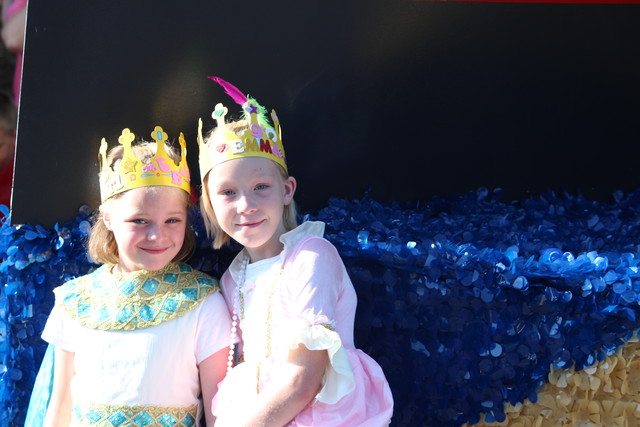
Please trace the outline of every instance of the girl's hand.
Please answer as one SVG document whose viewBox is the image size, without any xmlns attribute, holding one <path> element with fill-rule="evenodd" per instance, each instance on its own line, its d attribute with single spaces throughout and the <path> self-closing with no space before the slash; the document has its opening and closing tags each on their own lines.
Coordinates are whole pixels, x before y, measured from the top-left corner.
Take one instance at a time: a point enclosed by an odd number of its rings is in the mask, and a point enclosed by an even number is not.
<svg viewBox="0 0 640 427">
<path fill-rule="evenodd" d="M 227 386 L 224 393 L 218 397 L 216 408 L 218 412 L 215 427 L 237 427 L 239 418 L 251 408 L 255 407 L 257 396 L 257 364 L 249 362 L 243 362 L 232 369 L 225 380 Z"/>
<path fill-rule="evenodd" d="M 272 380 L 265 390 L 261 391 L 256 397 L 250 389 L 237 390 L 237 399 L 232 410 L 224 413 L 216 427 L 281 427 L 286 425 L 300 413 L 315 397 L 322 387 L 322 381 L 326 367 L 329 362 L 328 355 L 325 350 L 311 351 L 301 344 L 296 350 L 291 350 L 286 363 L 278 370 L 277 374 L 271 373 Z M 250 384 L 256 384 L 255 377 Z"/>
</svg>

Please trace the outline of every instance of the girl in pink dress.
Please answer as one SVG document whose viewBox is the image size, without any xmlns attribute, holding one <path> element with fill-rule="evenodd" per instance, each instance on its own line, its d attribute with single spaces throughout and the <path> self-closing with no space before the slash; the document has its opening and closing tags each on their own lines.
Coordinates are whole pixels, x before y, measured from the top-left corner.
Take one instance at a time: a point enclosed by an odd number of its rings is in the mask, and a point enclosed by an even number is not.
<svg viewBox="0 0 640 427">
<path fill-rule="evenodd" d="M 224 123 L 228 109 L 219 103 L 213 114 L 218 126 L 203 140 L 201 121 L 199 127 L 200 169 L 203 185 L 201 207 L 208 232 L 214 236 L 213 248 L 219 248 L 233 239 L 244 246 L 221 280 L 225 301 L 233 314 L 231 344 L 241 338 L 239 349 L 230 344 L 228 373 L 213 401 L 212 410 L 217 419 L 216 427 L 239 426 L 357 426 L 376 427 L 389 425 L 393 409 L 393 401 L 390 389 L 381 368 L 374 360 L 354 346 L 353 333 L 357 296 L 344 266 L 334 246 L 322 237 L 325 224 L 318 222 L 307 222 L 297 227 L 293 197 L 297 181 L 288 175 L 278 118 L 271 112 L 272 126 L 268 121 L 265 109 L 229 83 L 214 77 L 243 109 L 246 119 L 232 123 Z"/>
</svg>

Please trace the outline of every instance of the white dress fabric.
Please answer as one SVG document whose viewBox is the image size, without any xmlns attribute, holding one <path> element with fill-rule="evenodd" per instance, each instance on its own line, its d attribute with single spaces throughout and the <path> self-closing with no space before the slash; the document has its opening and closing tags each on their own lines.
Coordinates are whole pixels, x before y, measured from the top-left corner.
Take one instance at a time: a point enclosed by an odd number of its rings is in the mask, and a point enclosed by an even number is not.
<svg viewBox="0 0 640 427">
<path fill-rule="evenodd" d="M 198 417 L 201 412 L 199 402 L 200 388 L 198 364 L 221 349 L 228 347 L 231 327 L 228 310 L 218 290 L 203 299 L 201 303 L 183 315 L 154 326 L 128 331 L 100 330 L 88 328 L 79 324 L 59 305 L 59 295 L 41 337 L 57 347 L 75 353 L 74 361 L 75 375 L 71 381 L 71 393 L 74 405 L 84 403 L 113 405 L 177 407 L 183 408 L 198 405 Z"/>
</svg>

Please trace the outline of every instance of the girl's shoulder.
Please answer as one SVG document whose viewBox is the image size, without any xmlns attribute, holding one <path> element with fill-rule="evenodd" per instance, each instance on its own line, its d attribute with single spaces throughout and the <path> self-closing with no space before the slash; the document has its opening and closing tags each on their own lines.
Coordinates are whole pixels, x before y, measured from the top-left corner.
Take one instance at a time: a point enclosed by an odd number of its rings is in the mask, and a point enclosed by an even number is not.
<svg viewBox="0 0 640 427">
<path fill-rule="evenodd" d="M 333 244 L 323 237 L 324 233 L 324 223 L 319 221 L 307 221 L 302 224 L 293 230 L 281 236 L 281 240 L 285 247 L 283 254 L 285 259 L 295 258 L 296 255 L 303 251 L 312 251 L 321 254 L 333 254 L 337 255 L 337 250 Z"/>
<path fill-rule="evenodd" d="M 325 238 L 321 236 L 317 236 L 309 235 L 299 240 L 296 245 L 290 248 L 285 252 L 284 257 L 285 263 L 295 263 L 302 255 L 312 256 L 321 259 L 329 260 L 333 261 L 340 258 L 339 254 L 335 246 Z"/>
</svg>

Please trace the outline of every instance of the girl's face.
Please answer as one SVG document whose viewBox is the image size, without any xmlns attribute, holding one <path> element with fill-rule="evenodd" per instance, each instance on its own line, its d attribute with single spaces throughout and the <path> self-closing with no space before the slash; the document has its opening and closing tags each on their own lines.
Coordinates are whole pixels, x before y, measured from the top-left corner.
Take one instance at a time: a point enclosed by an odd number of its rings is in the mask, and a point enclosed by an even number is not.
<svg viewBox="0 0 640 427">
<path fill-rule="evenodd" d="M 184 240 L 187 221 L 187 203 L 184 191 L 177 188 L 162 186 L 155 186 L 132 189 L 126 192 L 121 196 L 102 205 L 103 220 L 107 228 L 113 232 L 118 247 L 119 259 L 118 267 L 120 272 L 128 272 L 140 270 L 159 270 L 171 262 L 181 249 Z"/>
<path fill-rule="evenodd" d="M 232 238 L 244 246 L 247 250 L 252 262 L 276 256 L 283 248 L 278 238 L 286 231 L 283 222 L 283 211 L 285 206 L 291 204 L 297 183 L 293 177 L 283 178 L 277 164 L 268 159 L 256 157 L 247 157 L 227 161 L 215 166 L 209 174 L 207 184 L 213 210 L 220 227 Z"/>
</svg>

